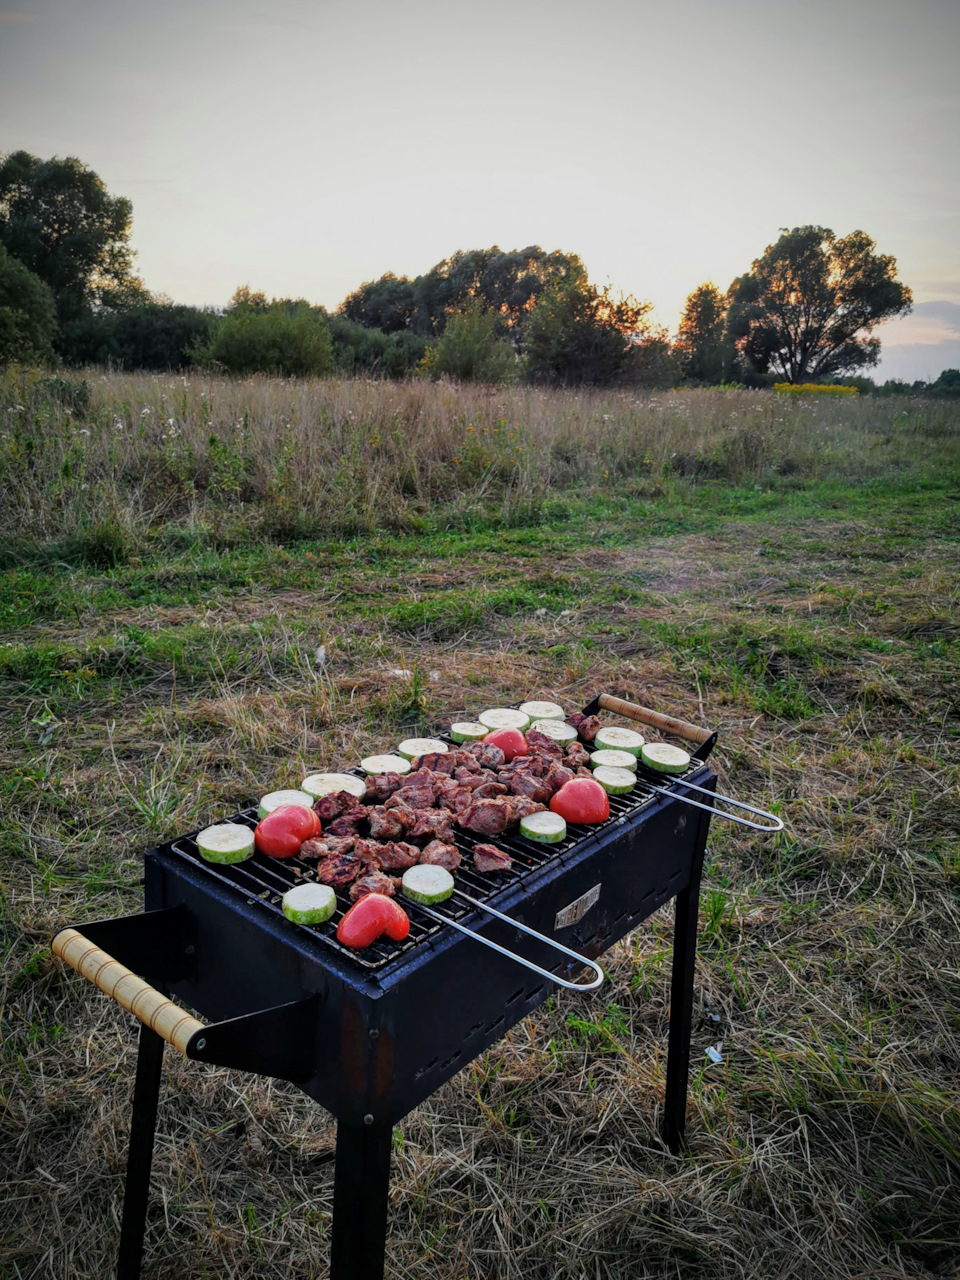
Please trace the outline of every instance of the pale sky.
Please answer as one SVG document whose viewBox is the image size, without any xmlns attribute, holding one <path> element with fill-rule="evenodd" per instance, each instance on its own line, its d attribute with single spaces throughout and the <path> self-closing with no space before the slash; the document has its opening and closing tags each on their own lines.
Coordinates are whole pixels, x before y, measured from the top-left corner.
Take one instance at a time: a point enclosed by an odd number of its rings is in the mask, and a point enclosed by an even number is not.
<svg viewBox="0 0 960 1280">
<path fill-rule="evenodd" d="M 724 288 L 786 227 L 818 222 L 841 234 L 861 228 L 895 258 L 919 305 L 914 316 L 887 328 L 881 376 L 928 377 L 960 359 L 960 0 L 486 0 L 474 5 L 438 0 L 159 0 L 25 0 L 0 13 L 0 150 L 77 156 L 133 204 L 137 269 L 149 288 L 183 302 L 222 305 L 239 284 L 334 307 L 358 284 L 388 271 L 414 276 L 460 248 L 541 246 L 580 254 L 593 280 L 652 301 L 659 321 L 674 329 L 686 294 L 707 279 Z"/>
</svg>

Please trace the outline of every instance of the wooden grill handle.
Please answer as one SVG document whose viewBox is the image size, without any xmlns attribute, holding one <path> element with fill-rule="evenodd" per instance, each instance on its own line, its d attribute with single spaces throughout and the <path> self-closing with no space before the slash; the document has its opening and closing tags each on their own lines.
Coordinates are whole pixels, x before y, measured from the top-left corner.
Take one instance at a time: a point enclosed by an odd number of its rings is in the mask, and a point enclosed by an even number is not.
<svg viewBox="0 0 960 1280">
<path fill-rule="evenodd" d="M 188 1041 L 203 1025 L 73 928 L 66 928 L 57 933 L 52 942 L 52 952 L 182 1053 L 186 1054 Z"/>
<path fill-rule="evenodd" d="M 601 708 L 666 732 L 698 744 L 706 742 L 712 735 L 712 730 L 702 728 L 688 722 L 671 717 L 626 701 L 609 694 L 601 694 L 597 701 Z"/>
</svg>

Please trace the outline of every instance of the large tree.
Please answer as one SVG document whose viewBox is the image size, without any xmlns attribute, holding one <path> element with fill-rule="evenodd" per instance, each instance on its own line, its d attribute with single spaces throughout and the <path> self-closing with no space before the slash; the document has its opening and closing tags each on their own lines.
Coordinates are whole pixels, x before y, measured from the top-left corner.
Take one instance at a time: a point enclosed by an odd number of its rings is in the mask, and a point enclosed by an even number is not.
<svg viewBox="0 0 960 1280">
<path fill-rule="evenodd" d="M 0 163 L 0 243 L 53 291 L 60 326 L 76 320 L 96 305 L 126 303 L 142 293 L 142 285 L 132 272 L 133 253 L 129 244 L 133 208 L 127 198 L 111 196 L 100 177 L 75 158 L 42 160 L 22 150 L 5 156 Z"/>
<path fill-rule="evenodd" d="M 733 352 L 732 345 L 725 339 L 727 303 L 715 284 L 709 282 L 699 286 L 687 297 L 674 347 L 684 377 L 694 382 L 717 383 L 724 381 L 730 373 Z"/>
<path fill-rule="evenodd" d="M 494 315 L 496 336 L 510 339 L 516 348 L 522 344 L 523 327 L 539 296 L 551 282 L 560 280 L 572 270 L 583 271 L 578 257 L 558 251 L 547 252 L 537 245 L 506 251 L 495 245 L 487 249 L 458 251 L 413 280 L 388 273 L 374 281 L 366 282 L 346 298 L 339 308 L 341 316 L 388 333 L 406 330 L 428 338 L 442 334 L 449 316 L 461 314 L 474 304 Z"/>
<path fill-rule="evenodd" d="M 751 271 L 735 280 L 728 291 L 728 332 L 741 354 L 758 373 L 773 371 L 792 383 L 830 376 L 846 375 L 878 363 L 881 341 L 871 333 L 881 321 L 910 311 L 912 292 L 896 279 L 896 261 L 892 256 L 876 254 L 874 241 L 860 230 L 839 239 L 831 230 L 818 226 L 804 226 L 785 231 L 752 265 Z"/>
</svg>

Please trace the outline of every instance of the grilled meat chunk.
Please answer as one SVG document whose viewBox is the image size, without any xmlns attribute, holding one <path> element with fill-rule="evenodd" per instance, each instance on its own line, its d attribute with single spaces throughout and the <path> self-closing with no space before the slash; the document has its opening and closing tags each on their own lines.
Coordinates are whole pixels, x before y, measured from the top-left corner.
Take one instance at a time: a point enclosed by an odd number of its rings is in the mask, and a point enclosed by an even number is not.
<svg viewBox="0 0 960 1280">
<path fill-rule="evenodd" d="M 453 833 L 454 816 L 449 810 L 445 809 L 432 808 L 419 811 L 415 823 L 407 832 L 411 840 L 427 837 L 443 840 L 449 840 Z"/>
<path fill-rule="evenodd" d="M 548 772 L 543 779 L 543 783 L 550 791 L 551 795 L 555 794 L 565 783 L 572 780 L 575 775 L 572 769 L 556 763 Z"/>
<path fill-rule="evenodd" d="M 367 863 L 364 867 L 364 874 L 352 885 L 349 895 L 352 901 L 356 901 L 370 893 L 379 893 L 389 896 L 396 896 L 396 887 L 393 879 Z"/>
<path fill-rule="evenodd" d="M 526 796 L 508 796 L 504 798 L 504 803 L 507 807 L 507 825 L 512 826 L 517 823 L 523 818 L 537 812 L 545 811 L 546 807 L 544 803 L 537 802 Z"/>
<path fill-rule="evenodd" d="M 379 841 L 371 839 L 357 839 L 353 852 L 354 857 L 365 863 L 379 864 L 381 850 L 385 847 Z"/>
<path fill-rule="evenodd" d="M 348 854 L 335 854 L 331 853 L 320 860 L 317 866 L 317 878 L 322 883 L 337 888 L 342 888 L 352 883 L 360 874 L 364 868 L 364 863 Z"/>
<path fill-rule="evenodd" d="M 510 822 L 507 798 L 473 799 L 471 796 L 471 803 L 461 810 L 458 820 L 461 826 L 470 831 L 486 836 L 495 836 L 501 834 Z"/>
<path fill-rule="evenodd" d="M 510 789 L 513 794 L 519 796 L 526 796 L 535 801 L 545 803 L 549 801 L 553 792 L 545 780 L 528 774 L 517 773 L 512 776 L 510 783 Z"/>
<path fill-rule="evenodd" d="M 358 803 L 357 797 L 348 791 L 340 791 L 319 798 L 313 805 L 314 811 L 324 824 L 330 822 L 354 808 Z"/>
<path fill-rule="evenodd" d="M 602 728 L 602 723 L 598 716 L 589 716 L 582 719 L 577 727 L 580 738 L 583 742 L 592 743 L 594 740 L 598 731 Z"/>
<path fill-rule="evenodd" d="M 483 782 L 472 790 L 472 794 L 477 798 L 490 798 L 505 795 L 509 788 L 501 782 L 495 781 L 488 782 Z"/>
<path fill-rule="evenodd" d="M 593 771 L 588 767 L 584 765 L 580 765 L 576 770 L 575 776 L 589 778 L 593 779 Z"/>
<path fill-rule="evenodd" d="M 381 846 L 376 856 L 376 860 L 381 869 L 402 871 L 416 864 L 420 856 L 420 850 L 414 845 L 403 842 L 389 842 Z"/>
<path fill-rule="evenodd" d="M 325 856 L 330 852 L 325 841 L 318 838 L 312 838 L 304 841 L 301 845 L 298 856 L 302 858 L 320 858 Z"/>
<path fill-rule="evenodd" d="M 413 786 L 401 788 L 387 803 L 387 807 L 392 807 L 396 804 L 415 810 L 433 807 L 435 797 L 434 788 L 430 785 L 424 786 Z"/>
<path fill-rule="evenodd" d="M 418 860 L 422 864 L 441 866 L 451 872 L 455 871 L 461 862 L 461 856 L 454 845 L 435 839 L 429 843 L 421 853 Z"/>
<path fill-rule="evenodd" d="M 389 772 L 385 774 L 369 776 L 366 780 L 366 794 L 364 798 L 371 804 L 382 804 L 395 792 L 399 789 L 401 781 L 401 775 L 395 772 Z"/>
<path fill-rule="evenodd" d="M 338 817 L 326 827 L 324 834 L 340 836 L 354 836 L 358 833 L 359 827 L 368 819 L 368 809 L 361 805 L 357 806 Z"/>
<path fill-rule="evenodd" d="M 373 840 L 394 840 L 402 836 L 406 829 L 404 818 L 404 808 L 377 806 L 369 808 L 370 835 Z"/>
<path fill-rule="evenodd" d="M 562 757 L 563 749 L 561 745 L 547 735 L 535 729 L 530 729 L 524 734 L 529 748 L 539 753 L 551 756 Z"/>
<path fill-rule="evenodd" d="M 506 871 L 512 869 L 512 858 L 504 851 L 489 843 L 482 843 L 475 846 L 473 850 L 473 860 L 475 869 L 480 872 Z"/>
<path fill-rule="evenodd" d="M 446 775 L 451 774 L 456 766 L 455 761 L 455 752 L 433 752 L 412 758 L 411 767 L 414 772 L 423 769 L 442 773 Z"/>
<path fill-rule="evenodd" d="M 495 769 L 500 767 L 506 762 L 506 755 L 501 749 L 493 744 L 480 741 L 472 743 L 463 750 L 471 756 L 483 767 Z"/>
<path fill-rule="evenodd" d="M 571 768 L 576 768 L 580 766 L 586 766 L 590 758 L 590 754 L 582 744 L 578 742 L 574 742 L 567 747 L 564 758 L 566 765 Z"/>
</svg>

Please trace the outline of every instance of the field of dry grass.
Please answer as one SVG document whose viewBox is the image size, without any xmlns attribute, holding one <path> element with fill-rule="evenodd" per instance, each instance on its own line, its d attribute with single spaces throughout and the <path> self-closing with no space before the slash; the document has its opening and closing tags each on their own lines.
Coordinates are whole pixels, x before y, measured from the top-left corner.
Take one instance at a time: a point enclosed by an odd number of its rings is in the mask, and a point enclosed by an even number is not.
<svg viewBox="0 0 960 1280">
<path fill-rule="evenodd" d="M 701 393 L 646 399 L 361 384 L 187 383 L 124 377 L 97 384 L 84 424 L 48 406 L 48 435 L 6 429 L 0 665 L 0 898 L 4 952 L 0 988 L 0 1275 L 6 1280 L 96 1280 L 111 1274 L 137 1038 L 131 1019 L 50 958 L 49 938 L 58 925 L 138 910 L 141 850 L 152 840 L 215 819 L 265 791 L 489 704 L 540 694 L 572 708 L 603 688 L 719 728 L 722 787 L 780 811 L 787 830 L 768 842 L 715 821 L 702 896 L 687 1153 L 674 1158 L 660 1144 L 671 920 L 665 909 L 605 956 L 609 982 L 598 997 L 558 996 L 406 1118 L 395 1132 L 387 1274 L 406 1280 L 728 1280 L 960 1276 L 960 584 L 960 413 L 921 401 L 783 406 L 771 395 Z M 188 1062 L 167 1051 L 144 1273 L 150 1280 L 324 1276 L 332 1205 L 333 1121 L 293 1087 Z M 209 483 L 176 489 L 175 469 L 153 474 L 165 448 L 230 459 L 211 445 L 246 416 L 249 492 Z M 481 457 L 470 483 L 454 462 L 499 421 L 522 424 L 525 459 L 498 470 Z M 384 460 L 375 489 L 353 416 L 379 431 Z M 338 466 L 362 520 L 331 513 Z M 156 411 L 179 430 L 135 435 Z M 282 524 L 312 494 L 307 520 Z"/>
</svg>

